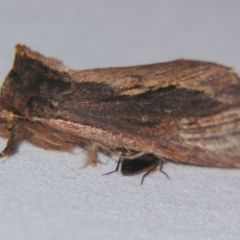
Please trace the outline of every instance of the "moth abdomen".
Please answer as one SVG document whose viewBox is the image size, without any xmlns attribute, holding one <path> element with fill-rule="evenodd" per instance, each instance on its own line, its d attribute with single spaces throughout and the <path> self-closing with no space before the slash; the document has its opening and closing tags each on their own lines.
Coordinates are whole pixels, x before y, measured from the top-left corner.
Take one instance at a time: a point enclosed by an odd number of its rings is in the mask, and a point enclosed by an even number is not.
<svg viewBox="0 0 240 240">
<path fill-rule="evenodd" d="M 146 172 L 150 170 L 152 171 L 155 168 L 163 161 L 151 154 L 145 154 L 141 156 L 134 159 L 124 159 L 122 160 L 121 169 L 121 173 L 124 175 L 134 175 L 142 172 Z"/>
</svg>

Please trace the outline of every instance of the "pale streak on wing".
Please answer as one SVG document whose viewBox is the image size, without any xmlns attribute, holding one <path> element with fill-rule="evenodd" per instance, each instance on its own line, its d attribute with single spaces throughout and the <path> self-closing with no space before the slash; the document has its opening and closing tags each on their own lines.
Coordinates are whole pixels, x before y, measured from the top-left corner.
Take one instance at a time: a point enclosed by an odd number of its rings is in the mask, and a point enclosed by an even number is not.
<svg viewBox="0 0 240 240">
<path fill-rule="evenodd" d="M 237 108 L 232 108 L 228 110 L 223 111 L 213 116 L 209 116 L 200 118 L 194 120 L 190 118 L 182 119 L 182 129 L 178 132 L 185 144 L 190 147 L 193 146 L 197 146 L 204 149 L 212 151 L 221 151 L 229 149 L 240 148 L 240 107 Z"/>
</svg>

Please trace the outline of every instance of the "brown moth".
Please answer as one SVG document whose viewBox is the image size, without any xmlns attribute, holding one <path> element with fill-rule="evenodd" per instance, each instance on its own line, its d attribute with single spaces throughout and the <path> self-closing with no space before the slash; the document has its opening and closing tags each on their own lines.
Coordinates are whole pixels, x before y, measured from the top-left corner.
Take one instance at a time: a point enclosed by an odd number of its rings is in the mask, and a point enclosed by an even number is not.
<svg viewBox="0 0 240 240">
<path fill-rule="evenodd" d="M 13 66 L 2 85 L 0 97 L 0 135 L 8 138 L 7 146 L 1 153 L 2 157 L 15 153 L 20 142 L 25 139 L 42 148 L 68 151 L 77 146 L 87 148 L 89 155 L 88 162 L 95 166 L 97 162 L 97 151 L 102 150 L 119 155 L 123 161 L 122 172 L 127 175 L 147 170 L 147 174 L 157 166 L 165 161 L 170 160 L 177 162 L 208 166 L 229 167 L 240 167 L 240 78 L 232 69 L 215 63 L 187 60 L 182 59 L 170 62 L 139 66 L 95 69 L 77 71 L 68 69 L 62 62 L 54 58 L 48 58 L 18 43 Z"/>
</svg>

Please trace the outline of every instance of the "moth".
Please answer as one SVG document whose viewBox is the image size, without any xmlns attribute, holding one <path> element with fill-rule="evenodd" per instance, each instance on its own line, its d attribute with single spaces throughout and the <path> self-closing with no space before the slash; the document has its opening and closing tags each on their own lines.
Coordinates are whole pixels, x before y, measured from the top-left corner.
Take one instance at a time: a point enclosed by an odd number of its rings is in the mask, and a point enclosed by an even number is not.
<svg viewBox="0 0 240 240">
<path fill-rule="evenodd" d="M 163 163 L 170 160 L 179 163 L 187 163 L 205 166 L 228 167 L 240 167 L 240 78 L 232 69 L 215 63 L 180 59 L 175 61 L 154 64 L 129 67 L 100 68 L 85 70 L 71 70 L 64 66 L 62 62 L 54 58 L 46 57 L 37 52 L 33 51 L 24 45 L 17 44 L 13 66 L 2 84 L 0 96 L 0 135 L 9 139 L 0 157 L 9 156 L 15 153 L 21 141 L 26 140 L 45 149 L 69 151 L 77 146 L 87 149 L 88 153 L 88 163 L 96 165 L 98 161 L 97 152 L 104 151 L 118 155 L 122 163 L 122 172 L 126 175 L 133 174 L 144 171 L 148 173 Z"/>
</svg>

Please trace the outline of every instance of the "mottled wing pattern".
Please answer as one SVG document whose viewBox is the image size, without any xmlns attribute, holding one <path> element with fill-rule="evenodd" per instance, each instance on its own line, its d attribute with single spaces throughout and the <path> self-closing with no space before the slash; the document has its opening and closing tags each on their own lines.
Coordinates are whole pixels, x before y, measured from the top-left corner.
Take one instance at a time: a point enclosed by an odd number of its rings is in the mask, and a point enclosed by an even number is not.
<svg viewBox="0 0 240 240">
<path fill-rule="evenodd" d="M 52 58 L 47 58 L 21 45 L 17 45 L 17 50 L 14 65 L 2 86 L 2 98 L 7 109 L 30 119 L 36 119 L 62 131 L 68 127 L 69 131 L 74 134 L 103 144 L 113 149 L 120 147 L 128 148 L 138 152 L 151 153 L 160 158 L 172 159 L 173 161 L 212 166 L 240 166 L 240 79 L 232 69 L 213 63 L 197 61 L 180 60 L 164 63 L 131 67 L 97 69 L 78 71 L 70 70 L 63 66 L 61 62 Z"/>
</svg>

